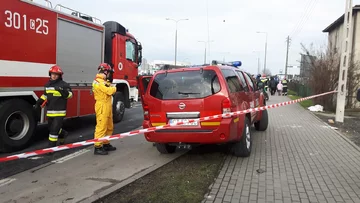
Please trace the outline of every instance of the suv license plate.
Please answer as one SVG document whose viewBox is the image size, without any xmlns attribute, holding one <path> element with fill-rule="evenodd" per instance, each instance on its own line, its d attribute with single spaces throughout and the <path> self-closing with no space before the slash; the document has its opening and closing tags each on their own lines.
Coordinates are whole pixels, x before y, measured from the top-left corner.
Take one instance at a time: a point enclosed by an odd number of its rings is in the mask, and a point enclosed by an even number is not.
<svg viewBox="0 0 360 203">
<path fill-rule="evenodd" d="M 170 119 L 169 122 L 170 126 L 172 124 L 174 124 L 178 122 L 186 122 L 190 120 L 188 119 Z M 183 124 L 180 126 L 198 126 L 198 122 L 196 121 L 194 122 Z"/>
</svg>

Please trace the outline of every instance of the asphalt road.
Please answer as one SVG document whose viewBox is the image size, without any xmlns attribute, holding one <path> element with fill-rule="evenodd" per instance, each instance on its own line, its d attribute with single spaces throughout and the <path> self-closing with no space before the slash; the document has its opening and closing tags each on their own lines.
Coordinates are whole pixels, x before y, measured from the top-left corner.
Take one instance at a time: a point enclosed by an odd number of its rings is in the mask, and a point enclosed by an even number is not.
<svg viewBox="0 0 360 203">
<path fill-rule="evenodd" d="M 73 149 L 57 152 L 52 155 L 45 155 L 31 158 L 27 159 L 23 159 L 0 163 L 0 179 L 6 178 L 8 177 L 39 166 L 41 165 L 55 160 L 85 148 L 86 147 Z M 63 128 L 69 132 L 69 135 L 65 143 L 70 143 L 82 141 L 92 139 L 95 126 L 95 116 L 88 116 L 84 117 L 66 120 L 64 124 Z M 136 103 L 132 109 L 126 109 L 126 111 L 122 122 L 114 125 L 114 134 L 126 132 L 136 129 L 142 125 L 143 117 L 143 111 L 141 107 L 141 103 Z M 33 143 L 27 148 L 21 151 L 9 154 L 4 153 L 0 153 L 1 157 L 35 150 L 45 148 L 47 147 L 48 133 L 46 125 L 42 125 L 38 127 Z M 119 141 L 113 141 L 116 142 L 122 142 L 121 140 Z"/>
</svg>

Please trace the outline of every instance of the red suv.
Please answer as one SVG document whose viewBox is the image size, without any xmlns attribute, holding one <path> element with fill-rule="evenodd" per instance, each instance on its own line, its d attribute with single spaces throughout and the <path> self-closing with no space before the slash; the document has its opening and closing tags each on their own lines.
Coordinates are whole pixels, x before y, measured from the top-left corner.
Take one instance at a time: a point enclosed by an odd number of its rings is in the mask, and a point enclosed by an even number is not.
<svg viewBox="0 0 360 203">
<path fill-rule="evenodd" d="M 156 72 L 154 76 L 141 76 L 138 78 L 139 92 L 143 106 L 144 116 L 143 127 L 147 128 L 155 126 L 160 126 L 190 119 L 198 118 L 220 114 L 244 110 L 265 105 L 265 99 L 263 94 L 257 88 L 256 83 L 252 77 L 247 73 L 235 67 L 227 65 L 209 65 L 211 66 L 191 67 L 187 67 L 168 70 L 161 70 Z M 154 132 L 145 133 L 146 140 L 150 142 L 155 142 L 157 148 L 160 153 L 174 153 L 178 145 L 212 144 L 231 143 L 233 153 L 237 156 L 245 157 L 250 155 L 252 146 L 251 125 L 255 125 L 256 130 L 265 131 L 268 125 L 268 115 L 267 110 L 225 118 L 220 118 L 213 120 L 191 123 L 184 125 L 158 130 Z"/>
</svg>

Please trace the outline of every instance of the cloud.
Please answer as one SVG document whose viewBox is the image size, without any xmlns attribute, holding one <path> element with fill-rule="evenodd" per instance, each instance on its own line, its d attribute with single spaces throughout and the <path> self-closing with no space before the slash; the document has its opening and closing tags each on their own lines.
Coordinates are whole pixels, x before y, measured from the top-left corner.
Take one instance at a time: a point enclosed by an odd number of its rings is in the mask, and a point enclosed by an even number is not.
<svg viewBox="0 0 360 203">
<path fill-rule="evenodd" d="M 210 59 L 242 60 L 246 70 L 255 73 L 257 69 L 257 54 L 252 51 L 260 51 L 261 64 L 263 65 L 264 53 L 265 35 L 256 34 L 256 30 L 268 32 L 268 47 L 267 66 L 274 74 L 285 67 L 286 38 L 294 29 L 306 10 L 308 3 L 315 1 L 315 5 L 307 20 L 303 25 L 301 30 L 292 40 L 289 55 L 289 65 L 299 65 L 300 54 L 301 50 L 300 43 L 308 44 L 313 43 L 321 45 L 326 44 L 328 36 L 321 31 L 344 13 L 345 2 L 341 1 L 317 0 L 260 0 L 256 1 L 226 0 L 208 0 L 210 39 L 215 41 L 210 44 Z M 206 0 L 102 0 L 72 1 L 68 0 L 52 0 L 53 4 L 59 3 L 99 18 L 103 21 L 112 20 L 120 22 L 143 44 L 145 58 L 149 60 L 174 60 L 175 23 L 164 18 L 189 18 L 189 21 L 179 22 L 178 27 L 178 60 L 186 60 L 196 64 L 202 63 L 204 55 L 204 44 L 197 41 L 202 40 L 207 40 L 208 36 L 207 29 L 207 8 Z M 360 0 L 355 0 L 354 4 L 360 3 Z"/>
</svg>

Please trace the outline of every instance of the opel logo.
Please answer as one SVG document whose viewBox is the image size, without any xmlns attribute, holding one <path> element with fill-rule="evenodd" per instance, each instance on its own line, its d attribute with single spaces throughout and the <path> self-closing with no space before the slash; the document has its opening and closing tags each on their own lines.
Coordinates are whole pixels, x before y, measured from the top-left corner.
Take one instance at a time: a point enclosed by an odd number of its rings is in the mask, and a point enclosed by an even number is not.
<svg viewBox="0 0 360 203">
<path fill-rule="evenodd" d="M 187 106 L 183 103 L 180 103 L 179 105 L 179 109 L 182 110 Z"/>
</svg>

